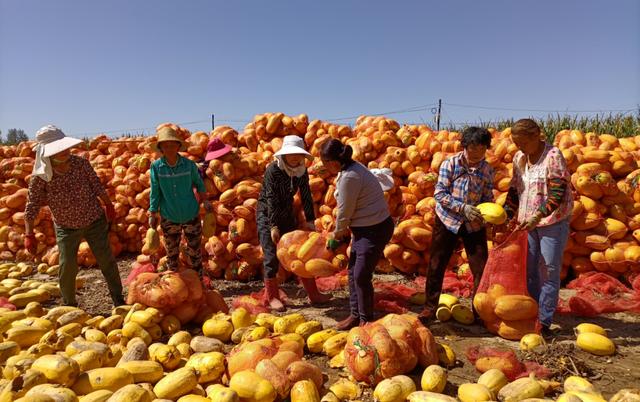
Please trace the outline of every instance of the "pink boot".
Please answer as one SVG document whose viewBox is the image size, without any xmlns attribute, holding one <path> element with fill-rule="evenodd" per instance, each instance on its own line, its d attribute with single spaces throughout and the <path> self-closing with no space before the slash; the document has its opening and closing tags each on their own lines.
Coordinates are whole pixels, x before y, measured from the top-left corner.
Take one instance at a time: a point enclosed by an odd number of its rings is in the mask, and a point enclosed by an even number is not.
<svg viewBox="0 0 640 402">
<path fill-rule="evenodd" d="M 311 304 L 320 304 L 325 303 L 331 300 L 331 295 L 327 294 L 320 293 L 317 287 L 316 282 L 314 278 L 300 278 L 300 281 L 305 289 L 307 293 L 310 300 Z"/>
<path fill-rule="evenodd" d="M 276 278 L 269 279 L 265 278 L 264 280 L 265 288 L 265 292 L 264 301 L 268 306 L 271 310 L 281 312 L 286 310 L 285 306 L 279 298 L 279 290 L 278 283 Z"/>
</svg>

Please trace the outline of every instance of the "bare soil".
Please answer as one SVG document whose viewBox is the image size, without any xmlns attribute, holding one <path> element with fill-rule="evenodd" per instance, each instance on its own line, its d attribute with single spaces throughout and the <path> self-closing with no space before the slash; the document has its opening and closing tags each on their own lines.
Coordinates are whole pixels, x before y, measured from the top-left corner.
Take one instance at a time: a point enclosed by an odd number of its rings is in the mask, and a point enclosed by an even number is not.
<svg viewBox="0 0 640 402">
<path fill-rule="evenodd" d="M 591 380 L 607 399 L 623 388 L 638 388 L 640 383 L 640 314 L 616 313 L 587 319 L 568 315 L 556 315 L 555 322 L 558 327 L 558 336 L 547 344 L 530 353 L 521 353 L 517 342 L 505 340 L 489 333 L 484 327 L 476 325 L 466 326 L 453 321 L 433 324 L 430 328 L 437 341 L 448 345 L 455 351 L 458 361 L 455 367 L 449 370 L 449 383 L 445 392 L 454 396 L 460 383 L 475 382 L 480 374 L 465 356 L 465 350 L 476 345 L 512 348 L 520 358 L 536 361 L 551 371 L 551 378 L 560 382 L 569 375 L 581 375 Z M 348 290 L 344 288 L 332 292 L 333 300 L 320 307 L 311 306 L 304 291 L 295 282 L 287 282 L 283 287 L 289 297 L 288 312 L 301 312 L 305 317 L 319 321 L 326 327 L 330 327 L 348 315 Z M 616 355 L 608 357 L 598 357 L 582 351 L 575 346 L 574 326 L 582 322 L 592 322 L 607 329 L 610 337 L 617 346 Z M 85 269 L 79 274 L 87 277 L 87 284 L 78 291 L 78 301 L 81 307 L 92 314 L 108 315 L 113 308 L 104 279 L 98 269 Z M 216 280 L 216 287 L 223 295 L 229 304 L 234 297 L 258 291 L 263 287 L 260 280 L 246 283 L 222 280 Z M 328 377 L 326 384 L 331 384 L 342 376 L 348 376 L 344 370 L 329 368 L 327 356 L 315 355 L 306 358 L 322 367 Z M 399 274 L 375 275 L 375 280 L 404 283 L 410 280 Z M 118 266 L 123 281 L 128 276 L 132 259 L 120 259 Z M 421 369 L 417 368 L 410 376 L 420 385 Z M 371 400 L 371 389 L 366 389 L 361 400 Z M 566 297 L 572 292 L 562 289 L 560 297 Z M 420 312 L 420 306 L 411 306 L 411 311 Z M 195 333 L 200 329 L 193 327 Z"/>
</svg>

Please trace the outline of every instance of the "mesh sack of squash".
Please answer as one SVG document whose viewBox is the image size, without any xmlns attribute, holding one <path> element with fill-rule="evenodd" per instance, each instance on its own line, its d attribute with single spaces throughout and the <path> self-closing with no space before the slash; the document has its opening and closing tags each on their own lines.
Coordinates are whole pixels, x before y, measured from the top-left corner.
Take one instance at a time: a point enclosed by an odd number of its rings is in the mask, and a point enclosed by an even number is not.
<svg viewBox="0 0 640 402">
<path fill-rule="evenodd" d="M 287 233 L 282 236 L 277 246 L 277 256 L 279 261 L 286 270 L 295 274 L 303 278 L 311 278 L 331 276 L 343 269 L 347 266 L 348 260 L 346 254 L 347 244 L 340 245 L 336 250 L 332 250 L 327 247 L 328 236 L 324 233 L 312 232 L 300 230 L 296 230 Z"/>
<path fill-rule="evenodd" d="M 141 262 L 135 261 L 131 266 L 131 271 L 123 283 L 126 286 L 133 282 L 140 274 L 147 272 L 156 272 L 156 268 L 152 262 L 148 261 Z"/>
<path fill-rule="evenodd" d="M 339 271 L 333 275 L 316 279 L 317 288 L 322 292 L 337 290 L 346 287 L 348 283 L 348 273 L 347 269 L 342 269 L 344 270 Z"/>
<path fill-rule="evenodd" d="M 528 295 L 527 286 L 527 231 L 517 231 L 508 236 L 505 241 L 491 249 L 483 273 L 479 286 L 473 300 L 473 306 L 489 331 L 506 339 L 519 340 L 528 333 L 538 333 L 540 329 L 538 318 L 538 303 Z"/>
<path fill-rule="evenodd" d="M 150 272 L 141 273 L 129 284 L 127 300 L 128 304 L 138 303 L 157 308 L 175 315 L 184 323 L 190 321 L 197 313 L 199 305 L 203 298 L 204 292 L 198 275 L 194 270 L 186 269 L 180 272 L 167 271 L 162 273 Z"/>
<path fill-rule="evenodd" d="M 407 315 L 388 314 L 383 318 L 375 322 L 351 329 L 347 336 L 344 351 L 346 368 L 355 379 L 374 385 L 384 379 L 412 371 L 419 362 L 422 367 L 437 363 L 438 359 L 435 341 L 431 332 L 418 321 L 415 317 Z"/>
<path fill-rule="evenodd" d="M 9 302 L 8 298 L 4 297 L 0 297 L 0 308 L 4 308 L 9 310 L 14 311 L 16 310 L 16 306 Z"/>
<path fill-rule="evenodd" d="M 481 374 L 491 369 L 498 369 L 511 381 L 521 377 L 525 377 L 532 373 L 538 378 L 545 378 L 550 375 L 550 371 L 545 367 L 537 363 L 530 361 L 521 362 L 513 350 L 504 348 L 472 346 L 465 351 L 466 356 Z"/>
</svg>

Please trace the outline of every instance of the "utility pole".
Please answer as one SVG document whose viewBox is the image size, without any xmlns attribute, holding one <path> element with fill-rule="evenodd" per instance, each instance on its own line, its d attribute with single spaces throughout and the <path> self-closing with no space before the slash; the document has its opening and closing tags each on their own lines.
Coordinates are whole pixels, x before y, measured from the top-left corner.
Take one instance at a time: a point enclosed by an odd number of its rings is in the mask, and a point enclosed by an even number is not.
<svg viewBox="0 0 640 402">
<path fill-rule="evenodd" d="M 440 131 L 441 110 L 441 106 L 442 102 L 440 98 L 438 102 L 438 107 L 436 115 L 436 121 L 437 131 Z"/>
<path fill-rule="evenodd" d="M 215 119 L 214 114 L 211 114 L 211 126 L 212 128 L 210 129 L 214 130 L 215 128 Z"/>
</svg>

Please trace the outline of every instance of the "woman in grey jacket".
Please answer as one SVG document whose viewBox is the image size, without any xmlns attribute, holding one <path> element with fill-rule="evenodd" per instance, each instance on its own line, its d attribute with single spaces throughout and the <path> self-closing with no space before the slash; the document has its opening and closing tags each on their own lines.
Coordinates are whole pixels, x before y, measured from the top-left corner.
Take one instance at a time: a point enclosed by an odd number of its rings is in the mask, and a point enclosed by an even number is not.
<svg viewBox="0 0 640 402">
<path fill-rule="evenodd" d="M 338 329 L 345 330 L 373 320 L 374 292 L 372 282 L 373 273 L 387 243 L 391 239 L 394 227 L 380 182 L 367 167 L 352 159 L 352 148 L 333 138 L 322 146 L 321 157 L 323 164 L 330 173 L 338 175 L 335 194 L 337 205 L 336 227 L 332 237 L 338 241 L 346 240 L 350 228 L 352 235 L 352 240 L 349 264 L 350 316 L 336 325 Z M 331 240 L 328 244 L 337 244 Z"/>
</svg>

